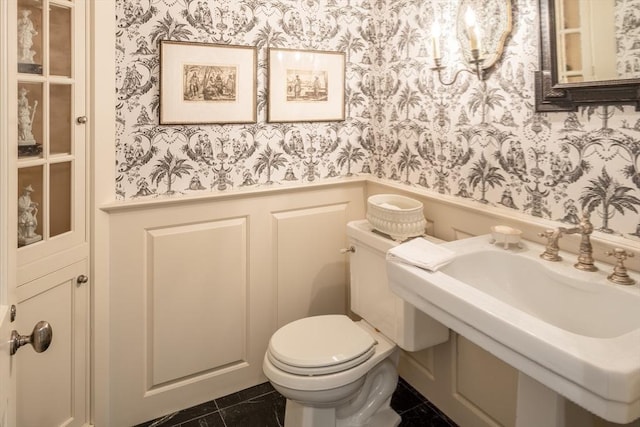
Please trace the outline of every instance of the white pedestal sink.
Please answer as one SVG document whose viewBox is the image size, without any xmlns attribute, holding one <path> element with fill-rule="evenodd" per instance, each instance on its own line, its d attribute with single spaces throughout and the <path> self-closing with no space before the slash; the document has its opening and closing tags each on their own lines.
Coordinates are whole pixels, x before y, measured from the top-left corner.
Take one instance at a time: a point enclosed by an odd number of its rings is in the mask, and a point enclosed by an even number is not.
<svg viewBox="0 0 640 427">
<path fill-rule="evenodd" d="M 387 260 L 387 271 L 392 291 L 427 314 L 519 370 L 517 427 L 548 426 L 563 426 L 563 406 L 558 393 L 606 420 L 626 424 L 640 417 L 640 285 L 627 287 L 613 284 L 606 279 L 608 271 L 584 272 L 572 267 L 576 255 L 564 254 L 564 261 L 555 263 L 540 259 L 544 246 L 523 240 L 522 247 L 506 249 L 492 245 L 490 236 L 486 235 L 442 244 L 456 253 L 455 259 L 435 273 Z"/>
</svg>

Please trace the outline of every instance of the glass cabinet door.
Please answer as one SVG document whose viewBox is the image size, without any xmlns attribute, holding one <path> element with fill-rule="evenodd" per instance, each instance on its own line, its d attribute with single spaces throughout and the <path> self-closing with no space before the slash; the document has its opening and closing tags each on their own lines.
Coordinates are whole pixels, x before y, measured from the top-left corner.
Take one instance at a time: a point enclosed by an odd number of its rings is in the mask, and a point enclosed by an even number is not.
<svg viewBox="0 0 640 427">
<path fill-rule="evenodd" d="M 28 252 L 38 257 L 84 241 L 86 237 L 84 204 L 85 176 L 85 125 L 81 117 L 84 113 L 84 64 L 75 56 L 84 56 L 84 37 L 78 17 L 82 17 L 79 8 L 84 8 L 84 2 L 77 0 L 17 0 L 17 81 L 18 225 L 18 248 L 29 247 Z"/>
</svg>

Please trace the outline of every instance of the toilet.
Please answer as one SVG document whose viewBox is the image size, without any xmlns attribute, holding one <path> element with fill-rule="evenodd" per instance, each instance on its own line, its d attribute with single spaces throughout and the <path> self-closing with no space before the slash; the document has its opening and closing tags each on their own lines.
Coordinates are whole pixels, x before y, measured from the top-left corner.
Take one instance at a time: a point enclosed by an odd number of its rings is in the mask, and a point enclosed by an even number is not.
<svg viewBox="0 0 640 427">
<path fill-rule="evenodd" d="M 448 341 L 449 329 L 402 300 L 389 290 L 386 273 L 386 252 L 398 243 L 374 231 L 367 220 L 351 221 L 346 227 L 350 246 L 350 309 L 363 320 L 355 321 L 344 315 L 324 315 L 299 319 L 280 328 L 271 338 L 263 362 L 263 371 L 275 389 L 286 398 L 285 427 L 392 427 L 400 424 L 400 417 L 389 405 L 398 380 L 397 367 L 400 347 L 408 351 L 417 351 Z"/>
</svg>

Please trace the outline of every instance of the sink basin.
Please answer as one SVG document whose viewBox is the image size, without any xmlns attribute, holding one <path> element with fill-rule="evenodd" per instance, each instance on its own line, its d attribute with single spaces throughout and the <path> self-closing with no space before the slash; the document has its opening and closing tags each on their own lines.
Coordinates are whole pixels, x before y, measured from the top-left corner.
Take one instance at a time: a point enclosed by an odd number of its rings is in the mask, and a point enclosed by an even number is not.
<svg viewBox="0 0 640 427">
<path fill-rule="evenodd" d="M 640 417 L 640 285 L 625 287 L 610 283 L 606 278 L 609 271 L 585 272 L 572 268 L 576 255 L 564 253 L 562 262 L 555 263 L 542 260 L 539 256 L 545 248 L 535 242 L 523 241 L 521 248 L 494 246 L 490 234 L 442 244 L 456 253 L 455 259 L 435 273 L 387 260 L 387 272 L 391 289 L 402 298 L 450 328 L 549 388 L 609 421 L 627 423 Z"/>
<path fill-rule="evenodd" d="M 571 271 L 564 274 L 542 265 L 542 261 L 524 256 L 516 256 L 504 251 L 493 250 L 464 253 L 454 261 L 439 270 L 444 274 L 463 282 L 509 305 L 545 322 L 575 334 L 598 338 L 613 338 L 640 328 L 640 296 L 620 291 L 612 286 L 605 286 L 593 281 L 593 276 Z"/>
</svg>

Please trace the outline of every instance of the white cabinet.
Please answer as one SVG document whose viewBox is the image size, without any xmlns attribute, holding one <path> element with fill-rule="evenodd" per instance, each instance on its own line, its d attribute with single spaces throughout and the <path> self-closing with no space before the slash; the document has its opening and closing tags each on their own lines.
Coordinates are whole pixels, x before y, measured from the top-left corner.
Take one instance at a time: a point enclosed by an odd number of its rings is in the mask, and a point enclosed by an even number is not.
<svg viewBox="0 0 640 427">
<path fill-rule="evenodd" d="M 15 256 L 17 308 L 16 329 L 27 334 L 38 320 L 47 320 L 53 328 L 53 342 L 46 352 L 37 355 L 30 347 L 21 350 L 13 357 L 17 370 L 17 412 L 18 425 L 79 426 L 89 424 L 89 251 L 87 213 L 87 190 L 86 61 L 86 0 L 9 0 L 9 18 L 9 34 L 15 34 L 16 45 L 8 47 L 9 64 L 15 63 L 15 69 L 6 74 L 9 99 L 15 99 L 15 108 L 9 103 L 9 123 L 10 167 L 15 171 L 8 188 L 9 200 L 15 200 L 15 207 L 8 206 L 9 232 L 16 236 Z"/>
<path fill-rule="evenodd" d="M 87 261 L 80 261 L 22 285 L 17 289 L 18 313 L 15 324 L 16 329 L 27 334 L 39 320 L 47 320 L 53 327 L 53 339 L 49 348 L 43 353 L 36 353 L 29 347 L 22 349 L 14 356 L 17 360 L 17 426 L 81 426 L 89 423 L 89 329 L 88 324 L 89 288 L 87 283 L 82 283 L 87 267 Z"/>
</svg>

